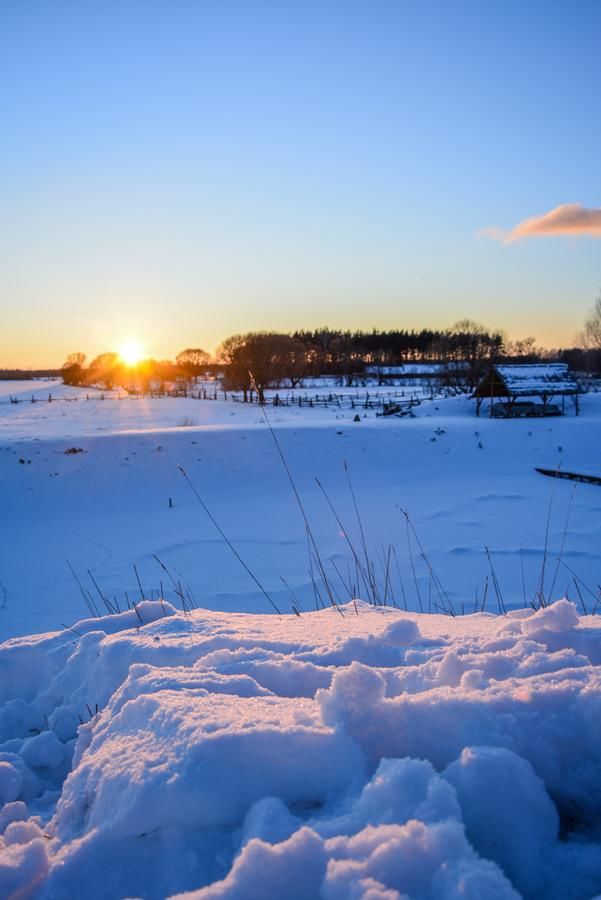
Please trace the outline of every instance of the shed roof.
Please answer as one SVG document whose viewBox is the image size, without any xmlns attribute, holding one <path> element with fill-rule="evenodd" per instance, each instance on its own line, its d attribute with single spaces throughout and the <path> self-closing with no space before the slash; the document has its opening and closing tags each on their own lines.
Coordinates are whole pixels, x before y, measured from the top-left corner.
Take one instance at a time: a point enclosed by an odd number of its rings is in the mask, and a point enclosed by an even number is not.
<svg viewBox="0 0 601 900">
<path fill-rule="evenodd" d="M 579 386 L 566 363 L 548 363 L 550 364 L 500 365 L 493 365 L 475 390 L 474 396 L 523 396 L 575 394 L 579 392 Z"/>
</svg>

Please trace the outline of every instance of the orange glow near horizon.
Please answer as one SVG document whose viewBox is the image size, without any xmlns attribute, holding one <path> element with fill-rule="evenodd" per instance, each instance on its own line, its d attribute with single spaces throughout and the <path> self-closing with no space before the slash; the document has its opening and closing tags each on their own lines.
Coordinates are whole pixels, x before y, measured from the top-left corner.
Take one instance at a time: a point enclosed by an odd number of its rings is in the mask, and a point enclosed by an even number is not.
<svg viewBox="0 0 601 900">
<path fill-rule="evenodd" d="M 129 367 L 134 367 L 140 363 L 144 357 L 144 353 L 141 345 L 139 341 L 132 339 L 123 342 L 119 349 L 119 355 L 124 364 Z"/>
</svg>

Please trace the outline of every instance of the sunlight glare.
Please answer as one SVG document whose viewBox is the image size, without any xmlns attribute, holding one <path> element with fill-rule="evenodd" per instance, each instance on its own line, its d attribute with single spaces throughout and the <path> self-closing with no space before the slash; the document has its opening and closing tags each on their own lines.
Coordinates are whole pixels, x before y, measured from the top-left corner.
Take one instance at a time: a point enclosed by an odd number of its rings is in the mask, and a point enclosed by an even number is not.
<svg viewBox="0 0 601 900">
<path fill-rule="evenodd" d="M 135 340 L 128 340 L 122 344 L 119 351 L 119 355 L 122 361 L 128 366 L 132 367 L 137 365 L 143 358 L 143 351 L 139 342 Z"/>
</svg>

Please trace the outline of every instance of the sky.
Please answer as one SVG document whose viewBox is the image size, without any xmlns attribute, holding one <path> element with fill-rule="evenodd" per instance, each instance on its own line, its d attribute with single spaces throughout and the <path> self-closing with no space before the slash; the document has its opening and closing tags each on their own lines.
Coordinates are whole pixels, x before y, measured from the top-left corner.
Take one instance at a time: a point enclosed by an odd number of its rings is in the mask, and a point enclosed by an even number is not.
<svg viewBox="0 0 601 900">
<path fill-rule="evenodd" d="M 595 0 L 487 3 L 386 0 L 241 0 L 102 0 L 4 0 L 0 5 L 0 367 L 60 365 L 70 351 L 98 354 L 135 339 L 155 358 L 169 358 L 188 345 L 212 350 L 230 333 L 262 329 L 285 330 L 326 326 L 351 329 L 445 327 L 466 316 L 518 338 L 533 335 L 544 346 L 571 345 L 601 289 L 601 4 Z"/>
</svg>

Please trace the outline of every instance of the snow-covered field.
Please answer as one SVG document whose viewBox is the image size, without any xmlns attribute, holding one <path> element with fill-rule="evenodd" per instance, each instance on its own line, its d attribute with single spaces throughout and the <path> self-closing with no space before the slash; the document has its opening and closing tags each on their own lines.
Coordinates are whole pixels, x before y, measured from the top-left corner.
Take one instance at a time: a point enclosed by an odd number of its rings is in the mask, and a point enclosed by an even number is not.
<svg viewBox="0 0 601 900">
<path fill-rule="evenodd" d="M 68 562 L 99 603 L 88 569 L 103 593 L 121 608 L 140 594 L 134 564 L 147 597 L 160 590 L 175 604 L 172 582 L 154 558 L 155 553 L 200 607 L 230 611 L 268 612 L 272 607 L 225 545 L 177 467 L 181 464 L 207 506 L 261 583 L 284 612 L 292 608 L 291 590 L 304 609 L 315 609 L 314 590 L 308 568 L 306 528 L 271 435 L 257 405 L 183 399 L 85 399 L 86 392 L 41 383 L 37 396 L 81 396 L 77 402 L 0 403 L 0 485 L 4 526 L 0 557 L 0 638 L 69 625 L 88 612 Z M 546 478 L 533 471 L 539 465 L 600 474 L 601 395 L 586 395 L 581 417 L 503 421 L 475 417 L 471 400 L 455 398 L 417 406 L 415 419 L 380 419 L 370 410 L 356 423 L 353 410 L 269 408 L 270 417 L 303 502 L 332 585 L 342 602 L 351 593 L 366 594 L 344 535 L 314 478 L 320 479 L 356 549 L 363 556 L 358 525 L 343 464 L 347 461 L 368 547 L 383 594 L 388 570 L 388 591 L 400 606 L 435 611 L 441 602 L 432 569 L 458 612 L 481 608 L 499 610 L 492 574 L 493 569 L 506 607 L 521 607 L 536 594 L 547 546 L 544 590 L 555 598 L 566 595 L 591 612 L 597 594 L 601 490 Z M 399 508 L 406 509 L 429 562 L 423 561 L 414 533 L 408 550 L 406 521 Z M 31 384 L 20 384 L 23 397 L 31 396 Z M 17 393 L 14 386 L 0 386 L 5 395 Z"/>
<path fill-rule="evenodd" d="M 269 408 L 268 414 L 305 508 L 338 608 L 332 607 L 318 573 L 309 574 L 305 525 L 266 422 L 257 406 L 190 399 L 85 399 L 67 402 L 75 390 L 44 384 L 0 384 L 0 401 L 34 392 L 41 403 L 0 403 L 0 485 L 3 507 L 0 559 L 0 640 L 0 717 L 0 896 L 24 898 L 123 897 L 159 898 L 187 891 L 200 898 L 315 900 L 399 900 L 403 898 L 591 898 L 601 893 L 600 619 L 592 615 L 598 590 L 601 489 L 541 477 L 535 465 L 601 474 L 598 458 L 601 399 L 586 395 L 580 418 L 502 421 L 477 418 L 465 397 L 422 404 L 411 419 L 383 419 L 330 409 Z M 347 541 L 363 560 L 363 545 L 344 466 L 347 461 L 377 588 L 386 607 L 347 599 L 367 592 Z M 268 600 L 216 531 L 203 502 L 283 615 L 271 613 Z M 89 599 L 105 612 L 100 593 L 120 614 L 86 619 Z M 534 612 L 540 590 L 554 605 Z M 418 614 L 425 611 L 451 606 L 456 615 Z M 326 490 L 343 526 L 335 518 L 315 478 Z"/>
</svg>

